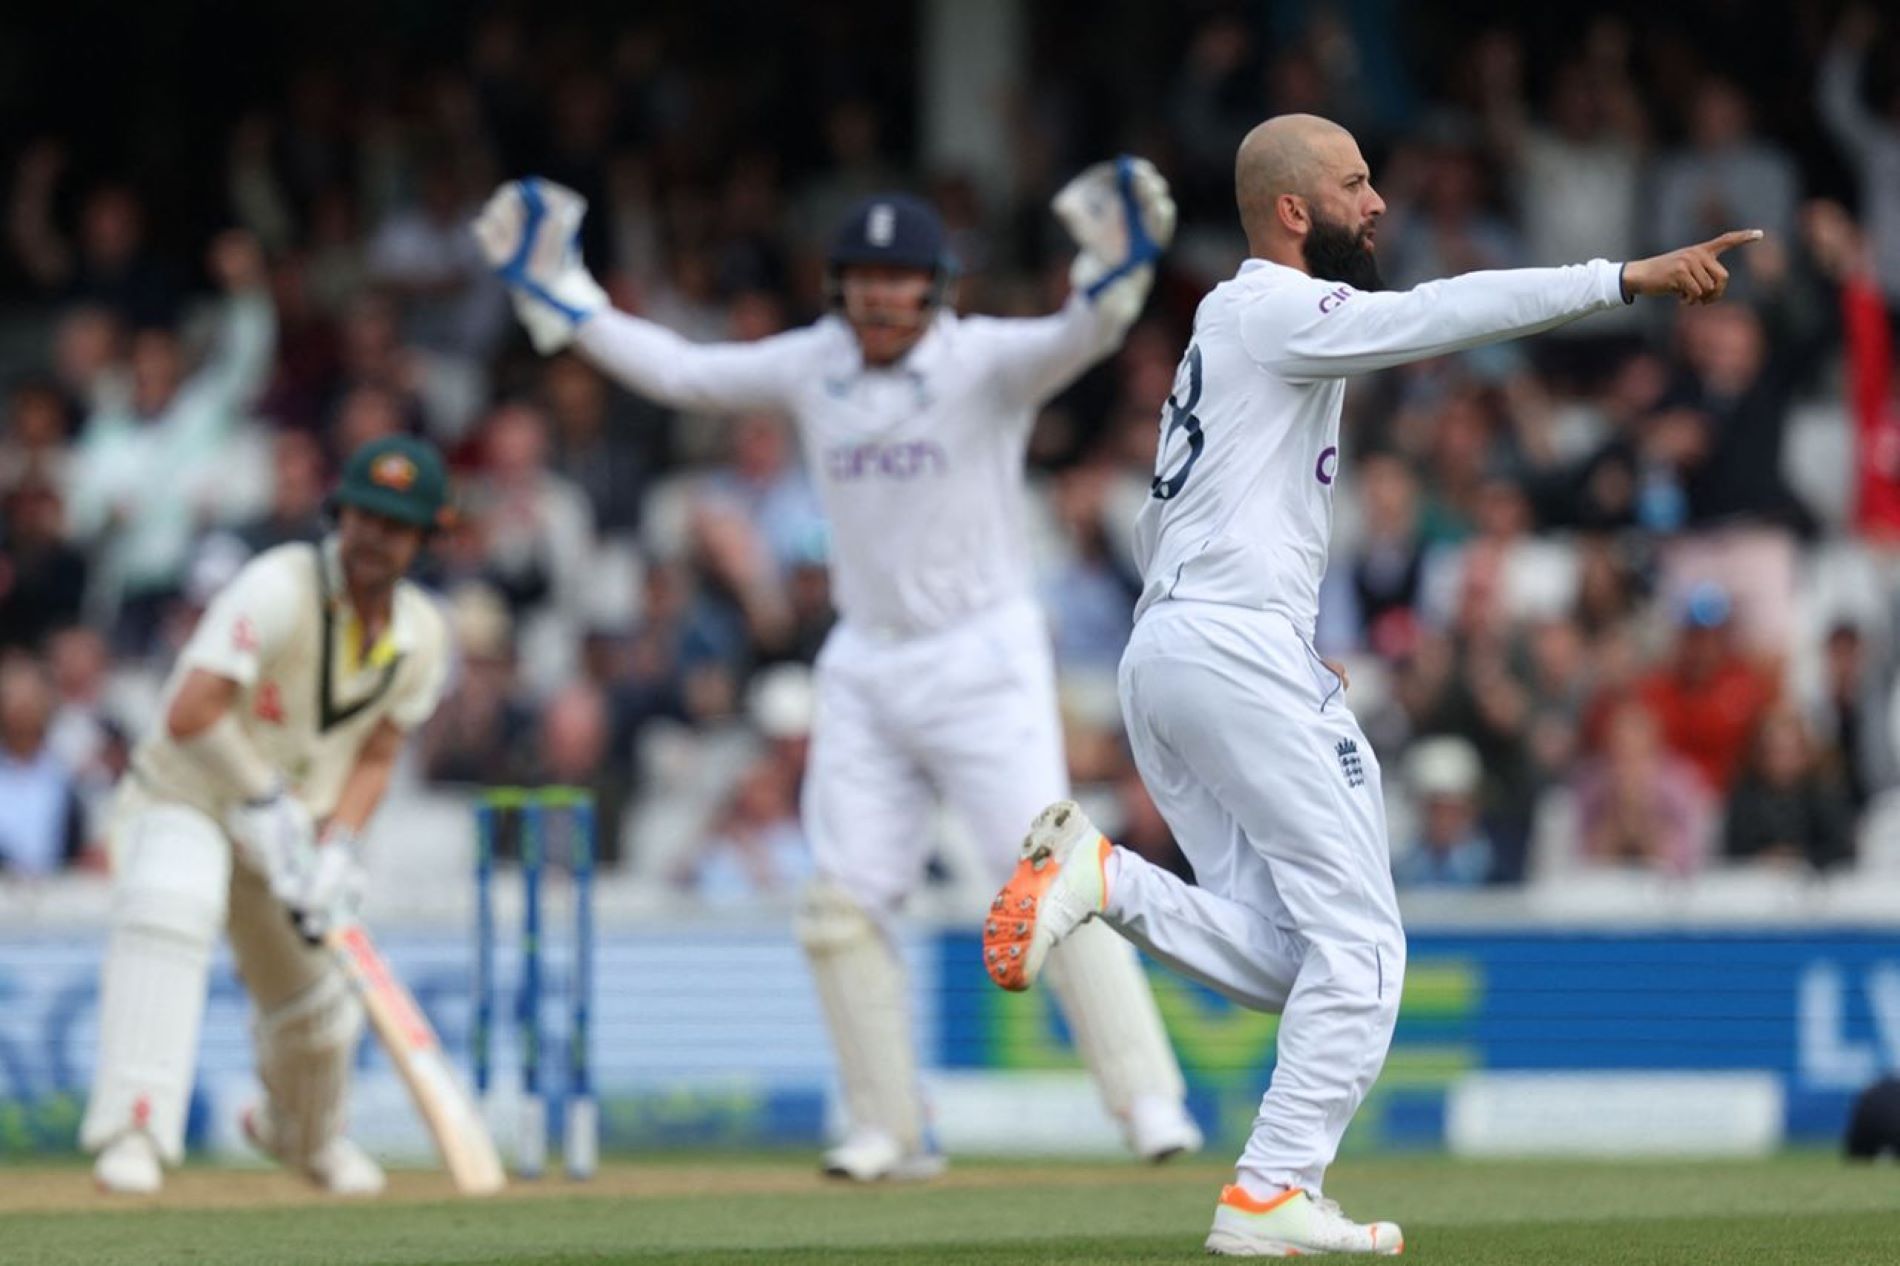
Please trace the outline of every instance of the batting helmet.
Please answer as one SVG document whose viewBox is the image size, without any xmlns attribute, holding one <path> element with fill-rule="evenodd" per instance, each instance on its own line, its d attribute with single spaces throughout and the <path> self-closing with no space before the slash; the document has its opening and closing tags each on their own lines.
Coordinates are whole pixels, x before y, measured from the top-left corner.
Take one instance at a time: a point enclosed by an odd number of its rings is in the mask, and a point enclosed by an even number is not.
<svg viewBox="0 0 1900 1266">
<path fill-rule="evenodd" d="M 347 505 L 431 531 L 448 525 L 450 515 L 448 477 L 443 460 L 433 445 L 406 434 L 375 439 L 359 447 L 348 459 L 339 485 L 328 501 L 331 511 Z"/>
</svg>

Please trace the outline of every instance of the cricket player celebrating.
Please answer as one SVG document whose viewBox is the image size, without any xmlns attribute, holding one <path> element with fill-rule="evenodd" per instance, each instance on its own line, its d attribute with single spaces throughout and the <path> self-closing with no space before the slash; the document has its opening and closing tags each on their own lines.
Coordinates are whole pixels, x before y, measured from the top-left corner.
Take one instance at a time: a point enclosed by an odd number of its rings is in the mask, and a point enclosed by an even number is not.
<svg viewBox="0 0 1900 1266">
<path fill-rule="evenodd" d="M 228 932 L 239 974 L 253 1003 L 255 1056 L 267 1099 L 245 1116 L 245 1130 L 259 1148 L 335 1195 L 373 1195 L 384 1186 L 381 1168 L 343 1134 L 350 1064 L 362 1026 L 362 1009 L 332 957 L 316 944 L 333 923 L 352 918 L 364 884 L 356 841 L 382 798 L 405 735 L 433 713 L 448 665 L 447 627 L 432 602 L 402 578 L 445 510 L 448 481 L 439 455 L 419 440 L 399 436 L 370 443 L 352 455 L 332 502 L 336 528 L 320 545 L 284 545 L 253 558 L 211 603 L 180 656 L 168 684 L 163 726 L 136 747 L 110 826 L 116 891 L 112 933 L 103 967 L 98 1061 L 80 1142 L 97 1154 L 95 1179 L 108 1192 L 150 1194 L 162 1186 L 162 1164 L 180 1162 L 211 953 L 220 928 Z"/>
<path fill-rule="evenodd" d="M 932 798 L 940 794 L 984 842 L 1012 840 L 1050 792 L 1067 794 L 1048 632 L 1032 597 L 1022 462 L 1036 409 L 1120 343 L 1152 284 L 1152 261 L 1173 233 L 1174 209 L 1165 184 L 1149 163 L 1126 159 L 1092 168 L 1058 195 L 1054 207 L 1082 248 L 1072 274 L 1076 292 L 1058 314 L 1031 320 L 959 319 L 948 303 L 952 274 L 942 223 L 929 205 L 901 193 L 865 199 L 839 228 L 827 258 L 833 312 L 810 326 L 748 344 L 694 345 L 662 328 L 611 309 L 572 245 L 585 203 L 569 191 L 532 178 L 502 186 L 475 226 L 540 351 L 572 345 L 606 372 L 654 401 L 701 410 L 780 409 L 794 418 L 832 530 L 833 588 L 842 617 L 816 662 L 818 701 L 802 809 L 819 876 L 796 920 L 833 1038 L 851 1130 L 824 1159 L 827 1173 L 859 1180 L 929 1177 L 942 1169 L 920 1103 L 904 976 L 889 921 L 924 873 Z M 1079 937 L 1052 960 L 1051 977 L 1083 1055 L 1136 1155 L 1156 1159 L 1199 1148 L 1200 1134 L 1183 1107 L 1184 1083 L 1133 951 L 1106 932 Z M 1005 876 L 1014 853 L 995 853 L 994 874 Z"/>
<path fill-rule="evenodd" d="M 1176 969 L 1250 1008 L 1281 1014 L 1276 1067 L 1233 1183 L 1221 1193 L 1207 1250 L 1238 1256 L 1401 1252 L 1398 1226 L 1353 1223 L 1322 1195 L 1323 1178 L 1349 1121 L 1382 1067 L 1397 1016 L 1406 950 L 1390 873 L 1379 763 L 1343 698 L 1345 679 L 1312 650 L 1318 591 L 1327 556 L 1344 378 L 1545 329 L 1650 294 L 1706 303 L 1720 297 L 1728 277 L 1717 255 L 1760 234 L 1745 231 L 1644 261 L 1473 273 L 1399 293 L 1380 293 L 1373 243 L 1383 206 L 1351 134 L 1324 119 L 1290 114 L 1255 127 L 1237 153 L 1237 198 L 1252 257 L 1203 300 L 1165 412 L 1156 474 L 1135 534 L 1145 585 L 1119 681 L 1137 766 L 1201 883 L 1195 888 L 1102 838 L 1073 803 L 1052 805 L 1035 821 L 1017 870 L 986 923 L 985 964 L 1001 986 L 1027 988 L 1056 946 L 1098 918 Z"/>
</svg>

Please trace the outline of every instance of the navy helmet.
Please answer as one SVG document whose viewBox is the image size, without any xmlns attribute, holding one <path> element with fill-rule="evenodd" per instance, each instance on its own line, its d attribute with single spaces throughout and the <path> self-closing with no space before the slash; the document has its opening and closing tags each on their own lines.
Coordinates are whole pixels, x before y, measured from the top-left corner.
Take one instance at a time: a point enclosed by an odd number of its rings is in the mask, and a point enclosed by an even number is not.
<svg viewBox="0 0 1900 1266">
<path fill-rule="evenodd" d="M 956 272 L 942 218 L 928 202 L 908 193 L 884 193 L 867 197 L 856 203 L 833 236 L 826 258 L 827 287 L 836 303 L 843 269 L 853 265 L 884 265 L 925 270 L 932 274 L 934 283 L 930 302 L 940 303 Z"/>
</svg>

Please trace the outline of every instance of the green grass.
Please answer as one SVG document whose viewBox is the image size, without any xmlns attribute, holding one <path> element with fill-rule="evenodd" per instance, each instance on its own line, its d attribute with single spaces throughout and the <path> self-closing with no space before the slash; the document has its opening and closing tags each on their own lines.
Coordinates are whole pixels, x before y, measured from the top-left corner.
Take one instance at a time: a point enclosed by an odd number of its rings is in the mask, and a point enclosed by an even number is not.
<svg viewBox="0 0 1900 1266">
<path fill-rule="evenodd" d="M 0 1261 L 55 1264 L 394 1263 L 740 1263 L 775 1266 L 803 1263 L 1143 1263 L 1200 1261 L 1200 1245 L 1224 1171 L 1211 1165 L 1146 1172 L 1110 1165 L 963 1165 L 946 1186 L 857 1189 L 805 1186 L 800 1166 L 735 1162 L 726 1172 L 697 1163 L 701 1178 L 682 1185 L 677 1170 L 652 1162 L 614 1170 L 592 1188 L 565 1188 L 481 1203 L 395 1200 L 349 1205 L 309 1203 L 276 1175 L 220 1175 L 210 1198 L 225 1204 L 247 1182 L 259 1188 L 260 1208 L 115 1207 L 83 1194 L 83 1174 L 57 1169 L 34 1176 L 64 1210 L 0 1213 Z M 1584 1266 L 1594 1263 L 1893 1263 L 1900 1259 L 1900 1169 L 1847 1167 L 1829 1156 L 1797 1156 L 1756 1163 L 1464 1163 L 1438 1159 L 1371 1160 L 1340 1165 L 1328 1189 L 1355 1215 L 1399 1220 L 1412 1262 Z M 0 1171 L 0 1187 L 21 1179 L 23 1170 Z"/>
</svg>

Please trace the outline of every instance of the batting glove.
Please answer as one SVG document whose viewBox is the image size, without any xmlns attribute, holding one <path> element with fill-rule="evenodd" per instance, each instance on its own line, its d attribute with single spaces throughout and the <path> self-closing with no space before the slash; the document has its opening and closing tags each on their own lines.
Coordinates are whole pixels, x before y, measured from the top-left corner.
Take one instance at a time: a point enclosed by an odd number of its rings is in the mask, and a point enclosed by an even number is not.
<svg viewBox="0 0 1900 1266">
<path fill-rule="evenodd" d="M 1153 279 L 1153 263 L 1172 240 L 1178 215 L 1166 181 L 1148 160 L 1124 155 L 1111 162 L 1094 164 L 1072 179 L 1052 200 L 1052 209 L 1076 243 L 1079 252 L 1071 271 L 1071 286 L 1101 310 L 1125 323 L 1132 322 L 1142 307 Z"/>
<path fill-rule="evenodd" d="M 367 888 L 367 874 L 360 860 L 357 838 L 353 832 L 332 828 L 315 848 L 313 862 L 301 879 L 296 892 L 287 901 L 299 931 L 311 944 L 319 943 L 332 928 L 358 920 L 363 898 Z"/>
<path fill-rule="evenodd" d="M 471 226 L 487 261 L 508 288 L 517 314 L 538 352 L 547 355 L 568 346 L 580 325 L 608 304 L 607 295 L 583 265 L 576 238 L 588 201 L 564 186 L 534 177 L 504 183 L 496 190 Z"/>
<path fill-rule="evenodd" d="M 225 826 L 241 858 L 265 878 L 272 894 L 288 904 L 312 864 L 315 847 L 315 827 L 309 810 L 282 784 L 265 797 L 241 803 L 227 812 Z"/>
</svg>

